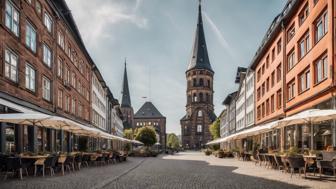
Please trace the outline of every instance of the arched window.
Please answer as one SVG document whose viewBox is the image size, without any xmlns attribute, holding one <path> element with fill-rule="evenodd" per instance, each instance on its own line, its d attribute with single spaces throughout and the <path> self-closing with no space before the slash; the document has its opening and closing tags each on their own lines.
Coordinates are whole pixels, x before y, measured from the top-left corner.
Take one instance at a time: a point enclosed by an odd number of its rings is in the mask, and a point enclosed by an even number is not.
<svg viewBox="0 0 336 189">
<path fill-rule="evenodd" d="M 199 81 L 199 85 L 202 86 L 204 85 L 204 80 L 201 78 Z"/>
<path fill-rule="evenodd" d="M 203 93 L 201 93 L 200 92 L 199 97 L 200 102 L 203 102 L 204 98 L 203 100 Z"/>
<path fill-rule="evenodd" d="M 193 85 L 194 87 L 197 86 L 197 80 L 195 79 L 193 79 Z"/>
<path fill-rule="evenodd" d="M 200 110 L 199 110 L 197 115 L 199 116 L 197 117 L 202 117 L 203 116 L 203 112 Z"/>
<path fill-rule="evenodd" d="M 211 85 L 210 80 L 207 80 L 208 86 L 209 88 Z"/>
<path fill-rule="evenodd" d="M 209 95 L 210 94 L 206 93 L 206 102 L 209 102 Z"/>
<path fill-rule="evenodd" d="M 197 96 L 195 93 L 193 96 L 193 102 L 197 102 L 198 101 Z"/>
</svg>

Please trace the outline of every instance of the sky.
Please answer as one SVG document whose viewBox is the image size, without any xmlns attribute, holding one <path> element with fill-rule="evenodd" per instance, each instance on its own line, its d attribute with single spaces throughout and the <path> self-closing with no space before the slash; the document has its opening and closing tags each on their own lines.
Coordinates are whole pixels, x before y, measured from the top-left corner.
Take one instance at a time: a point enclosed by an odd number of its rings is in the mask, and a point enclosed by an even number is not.
<svg viewBox="0 0 336 189">
<path fill-rule="evenodd" d="M 125 58 L 127 62 L 128 76 L 132 105 L 135 113 L 145 101 L 151 101 L 167 119 L 166 131 L 181 134 L 180 119 L 185 115 L 186 95 L 186 78 L 185 73 L 189 61 L 191 57 L 192 45 L 197 22 L 198 0 L 66 0 L 82 36 L 84 43 L 96 65 L 100 70 L 114 97 L 121 101 L 122 81 Z M 238 86 L 234 82 L 235 74 L 238 66 L 248 66 L 252 59 L 262 39 L 275 16 L 283 10 L 286 0 L 203 0 L 202 6 L 205 34 L 211 65 L 215 72 L 214 79 L 214 98 L 215 112 L 218 116 L 223 109 L 222 101 L 230 93 L 237 90 Z"/>
</svg>

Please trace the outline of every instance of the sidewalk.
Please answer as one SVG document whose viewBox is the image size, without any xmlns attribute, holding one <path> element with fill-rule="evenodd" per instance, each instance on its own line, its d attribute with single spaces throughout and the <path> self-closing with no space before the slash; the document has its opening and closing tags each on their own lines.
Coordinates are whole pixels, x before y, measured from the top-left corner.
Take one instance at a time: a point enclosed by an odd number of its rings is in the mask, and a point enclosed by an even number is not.
<svg viewBox="0 0 336 189">
<path fill-rule="evenodd" d="M 233 167 L 237 168 L 231 172 L 238 174 L 271 180 L 279 182 L 287 183 L 292 185 L 296 185 L 304 188 L 325 189 L 336 189 L 336 179 L 331 178 L 329 179 L 333 181 L 323 180 L 319 180 L 317 176 L 314 178 L 309 178 L 305 179 L 300 177 L 297 173 L 291 178 L 290 174 L 279 171 L 280 170 L 269 169 L 264 166 L 255 165 L 254 162 L 248 161 L 238 161 L 237 159 L 229 158 L 222 159 L 211 156 L 206 156 L 202 153 L 198 155 L 190 156 L 190 160 L 199 160 L 200 158 L 209 163 L 209 166 L 218 166 Z M 179 159 L 181 156 L 171 156 L 169 157 L 165 157 L 165 159 Z M 204 157 L 198 157 L 202 155 Z M 307 175 L 313 173 L 307 173 Z M 310 177 L 314 175 L 309 175 Z"/>
<path fill-rule="evenodd" d="M 100 188 L 117 178 L 121 175 L 139 165 L 145 159 L 141 158 L 135 158 L 129 157 L 127 161 L 125 162 L 103 166 L 94 166 L 87 168 L 83 168 L 79 171 L 71 172 L 72 173 L 67 172 L 64 176 L 57 175 L 52 177 L 48 176 L 42 177 L 43 176 L 33 177 L 31 176 L 27 177 L 25 175 L 22 181 L 16 178 L 11 178 L 5 181 L 0 180 L 0 188 L 3 189 L 61 189 L 73 189 Z"/>
</svg>

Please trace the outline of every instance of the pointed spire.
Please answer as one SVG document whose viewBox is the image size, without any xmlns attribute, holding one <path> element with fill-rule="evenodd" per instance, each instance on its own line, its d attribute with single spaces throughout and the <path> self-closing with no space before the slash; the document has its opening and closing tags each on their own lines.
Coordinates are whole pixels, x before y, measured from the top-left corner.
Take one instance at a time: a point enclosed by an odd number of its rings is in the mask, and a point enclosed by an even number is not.
<svg viewBox="0 0 336 189">
<path fill-rule="evenodd" d="M 202 16 L 201 0 L 199 0 L 198 20 L 195 36 L 194 41 L 192 52 L 192 56 L 188 66 L 188 70 L 195 69 L 206 69 L 212 72 L 214 72 L 213 71 L 210 64 L 206 43 L 204 32 Z"/>
<path fill-rule="evenodd" d="M 126 57 L 125 59 L 125 64 L 123 80 L 123 85 L 122 96 L 122 100 L 121 107 L 131 107 L 131 102 L 129 89 L 128 82 L 127 72 L 127 68 Z"/>
</svg>

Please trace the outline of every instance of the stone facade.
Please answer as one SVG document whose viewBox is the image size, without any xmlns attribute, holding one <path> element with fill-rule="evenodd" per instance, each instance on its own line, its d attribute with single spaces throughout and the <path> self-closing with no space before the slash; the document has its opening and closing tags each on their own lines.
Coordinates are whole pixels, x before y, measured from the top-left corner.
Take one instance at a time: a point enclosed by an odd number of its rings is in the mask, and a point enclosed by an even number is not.
<svg viewBox="0 0 336 189">
<path fill-rule="evenodd" d="M 210 124 L 216 119 L 216 115 L 214 114 L 213 95 L 214 94 L 213 87 L 213 80 L 214 72 L 211 67 L 207 51 L 202 18 L 201 5 L 199 5 L 198 21 L 193 48 L 193 54 L 186 72 L 187 86 L 187 94 L 186 115 L 181 120 L 182 146 L 187 149 L 201 149 L 207 142 L 211 140 L 211 136 L 209 129 Z"/>
</svg>

